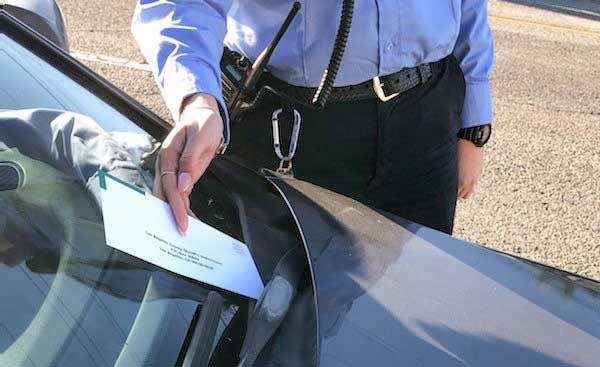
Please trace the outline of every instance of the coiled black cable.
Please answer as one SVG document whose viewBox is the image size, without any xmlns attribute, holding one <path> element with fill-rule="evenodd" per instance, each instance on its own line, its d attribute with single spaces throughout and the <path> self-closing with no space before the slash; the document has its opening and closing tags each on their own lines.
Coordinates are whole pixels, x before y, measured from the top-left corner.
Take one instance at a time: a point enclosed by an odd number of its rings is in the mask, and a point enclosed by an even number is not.
<svg viewBox="0 0 600 367">
<path fill-rule="evenodd" d="M 340 22 L 333 49 L 327 69 L 325 70 L 320 84 L 313 98 L 312 103 L 313 107 L 320 109 L 324 107 L 332 91 L 341 63 L 346 47 L 352 22 L 354 7 L 354 0 L 344 0 L 342 6 L 342 10 Z"/>
</svg>

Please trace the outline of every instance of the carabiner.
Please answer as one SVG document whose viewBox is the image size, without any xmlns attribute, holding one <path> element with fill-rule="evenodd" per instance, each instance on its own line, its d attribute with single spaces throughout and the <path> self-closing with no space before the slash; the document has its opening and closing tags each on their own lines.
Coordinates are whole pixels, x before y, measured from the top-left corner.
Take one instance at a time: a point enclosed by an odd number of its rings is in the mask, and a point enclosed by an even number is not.
<svg viewBox="0 0 600 367">
<path fill-rule="evenodd" d="M 283 109 L 278 109 L 273 112 L 272 117 L 273 143 L 274 149 L 277 156 L 280 160 L 280 165 L 276 172 L 286 175 L 293 175 L 292 170 L 292 160 L 296 152 L 296 151 L 301 123 L 301 114 L 295 109 L 293 109 L 294 115 L 294 119 L 291 137 L 290 136 L 290 141 L 288 153 L 284 156 L 281 150 L 279 124 L 279 115 L 282 113 Z"/>
</svg>

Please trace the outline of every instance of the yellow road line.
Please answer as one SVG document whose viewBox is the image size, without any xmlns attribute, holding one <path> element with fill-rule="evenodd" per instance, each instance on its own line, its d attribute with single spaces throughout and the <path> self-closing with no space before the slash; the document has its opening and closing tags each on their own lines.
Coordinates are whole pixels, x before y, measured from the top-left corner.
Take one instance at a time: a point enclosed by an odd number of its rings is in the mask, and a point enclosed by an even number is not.
<svg viewBox="0 0 600 367">
<path fill-rule="evenodd" d="M 594 31 L 583 30 L 574 28 L 559 26 L 548 24 L 522 20 L 511 18 L 498 16 L 494 16 L 490 15 L 488 19 L 492 20 L 506 22 L 528 25 L 567 32 L 588 35 L 600 37 L 600 32 Z"/>
</svg>

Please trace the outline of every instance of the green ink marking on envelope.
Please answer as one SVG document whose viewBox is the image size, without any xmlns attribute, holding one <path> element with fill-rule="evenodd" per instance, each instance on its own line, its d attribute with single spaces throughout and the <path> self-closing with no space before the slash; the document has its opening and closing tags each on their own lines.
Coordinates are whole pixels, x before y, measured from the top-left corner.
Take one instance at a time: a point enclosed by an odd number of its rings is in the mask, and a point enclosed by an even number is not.
<svg viewBox="0 0 600 367">
<path fill-rule="evenodd" d="M 106 177 L 110 178 L 119 183 L 126 186 L 143 195 L 147 194 L 146 193 L 143 189 L 125 181 L 108 173 L 101 169 L 99 169 L 98 172 L 99 178 L 99 182 L 100 186 L 102 189 L 106 189 Z"/>
<path fill-rule="evenodd" d="M 106 185 L 105 176 L 106 174 L 104 170 L 100 169 L 98 171 L 99 180 L 99 184 L 101 188 L 106 190 Z"/>
</svg>

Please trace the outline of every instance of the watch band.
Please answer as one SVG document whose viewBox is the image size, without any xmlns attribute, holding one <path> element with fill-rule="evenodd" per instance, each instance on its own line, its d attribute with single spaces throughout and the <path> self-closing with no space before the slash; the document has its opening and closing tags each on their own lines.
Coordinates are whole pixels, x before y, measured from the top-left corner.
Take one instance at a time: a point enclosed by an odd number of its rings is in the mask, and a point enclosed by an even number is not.
<svg viewBox="0 0 600 367">
<path fill-rule="evenodd" d="M 468 140 L 474 143 L 478 147 L 483 147 L 489 140 L 491 136 L 492 128 L 491 124 L 487 124 L 483 125 L 464 128 L 460 129 L 457 135 L 460 139 Z"/>
</svg>

